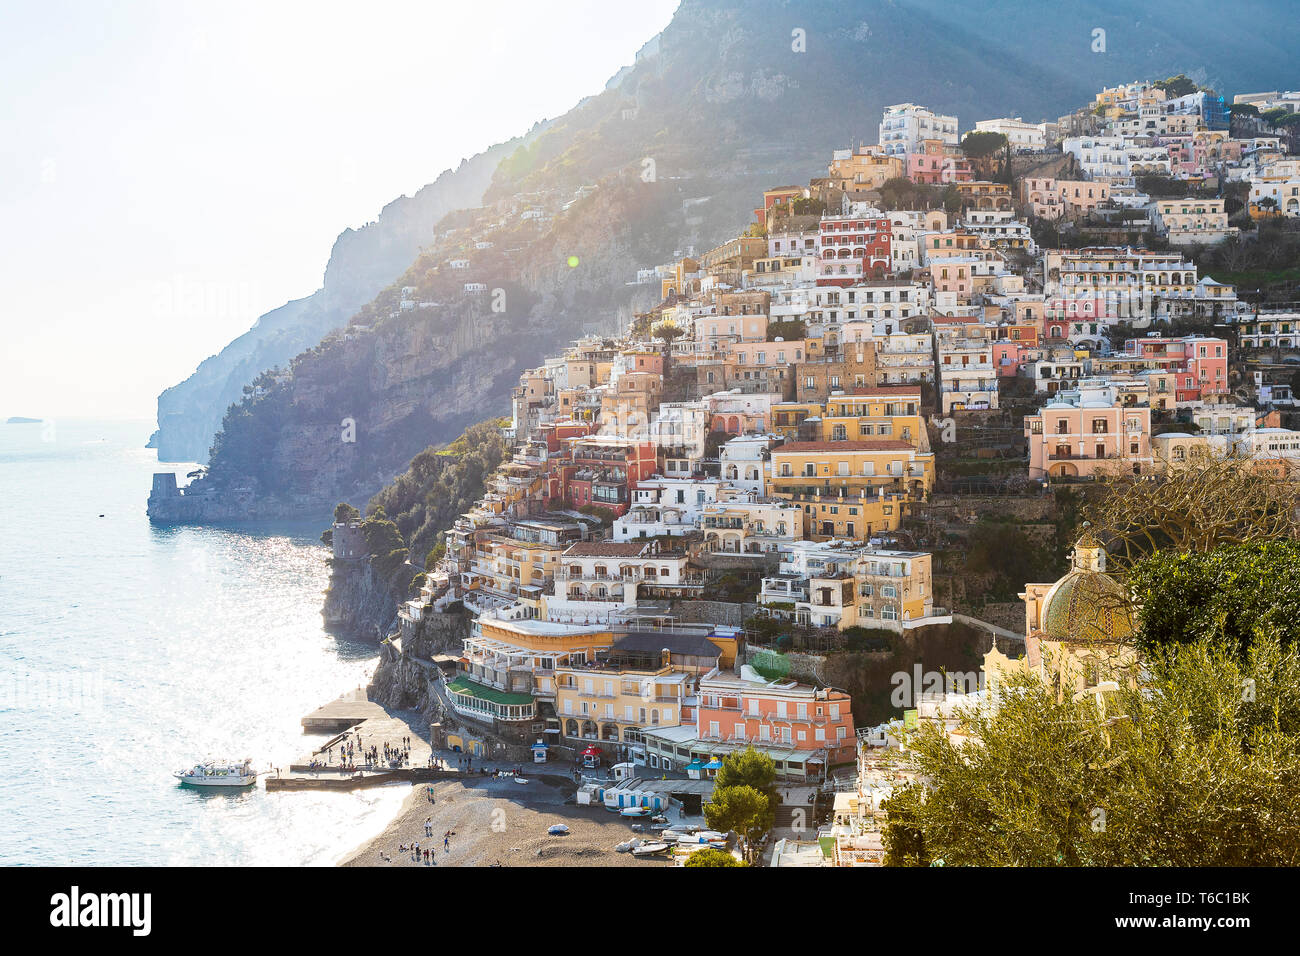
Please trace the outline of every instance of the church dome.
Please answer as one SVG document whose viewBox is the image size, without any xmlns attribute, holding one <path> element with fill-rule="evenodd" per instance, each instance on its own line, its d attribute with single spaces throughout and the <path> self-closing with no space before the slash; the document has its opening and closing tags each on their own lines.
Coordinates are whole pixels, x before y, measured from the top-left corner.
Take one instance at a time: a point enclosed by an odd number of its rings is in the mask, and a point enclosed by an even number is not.
<svg viewBox="0 0 1300 956">
<path fill-rule="evenodd" d="M 1130 640 L 1134 632 L 1130 595 L 1125 587 L 1105 572 L 1105 551 L 1085 526 L 1084 534 L 1076 544 L 1071 571 L 1057 582 L 1044 597 L 1041 618 L 1041 629 L 1045 639 L 1073 644 L 1118 643 Z"/>
</svg>

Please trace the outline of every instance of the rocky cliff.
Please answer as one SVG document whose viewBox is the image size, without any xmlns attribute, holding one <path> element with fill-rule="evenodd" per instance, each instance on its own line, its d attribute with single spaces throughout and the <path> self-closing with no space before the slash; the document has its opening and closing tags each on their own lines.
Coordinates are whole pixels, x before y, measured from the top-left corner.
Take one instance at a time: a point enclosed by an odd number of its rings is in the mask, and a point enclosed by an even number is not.
<svg viewBox="0 0 1300 956">
<path fill-rule="evenodd" d="M 389 581 L 384 580 L 373 568 L 368 558 L 360 561 L 334 561 L 322 611 L 326 630 L 352 638 L 378 642 L 396 630 L 399 595 L 395 595 Z M 405 570 L 405 580 L 409 580 L 418 571 L 408 566 Z"/>
<path fill-rule="evenodd" d="M 150 440 L 161 461 L 207 461 L 212 440 L 229 406 L 241 400 L 243 388 L 265 370 L 284 365 L 301 352 L 317 344 L 327 333 L 340 327 L 408 265 L 434 233 L 437 222 L 450 211 L 478 205 L 500 160 L 528 139 L 523 136 L 491 148 L 443 174 L 410 197 L 402 197 L 385 206 L 376 220 L 360 228 L 345 230 L 334 243 L 320 290 L 262 315 L 249 330 L 226 346 L 221 352 L 204 360 L 186 380 L 164 391 L 158 398 L 158 429 Z"/>
<path fill-rule="evenodd" d="M 437 654 L 459 655 L 464 638 L 469 635 L 469 618 L 464 612 L 428 613 L 413 634 L 402 638 L 399 649 L 391 643 L 381 646 L 380 659 L 368 688 L 369 698 L 387 707 L 395 709 L 412 709 L 418 711 L 427 722 L 435 718 L 439 703 L 431 684 L 435 674 L 430 661 Z"/>
</svg>

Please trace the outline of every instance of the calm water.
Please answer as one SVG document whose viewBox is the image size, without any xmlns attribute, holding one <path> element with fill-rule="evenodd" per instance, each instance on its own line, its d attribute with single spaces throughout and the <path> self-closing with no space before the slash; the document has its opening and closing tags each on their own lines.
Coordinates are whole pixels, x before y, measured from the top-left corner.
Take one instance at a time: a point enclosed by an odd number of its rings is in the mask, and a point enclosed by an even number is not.
<svg viewBox="0 0 1300 956">
<path fill-rule="evenodd" d="M 62 421 L 30 425 L 0 424 L 0 813 L 0 864 L 330 864 L 384 828 L 408 791 L 400 786 L 353 794 L 273 793 L 210 794 L 179 788 L 169 774 L 207 756 L 251 756 L 258 766 L 287 763 L 322 738 L 303 736 L 298 720 L 311 709 L 366 681 L 377 655 L 374 646 L 343 642 L 322 631 L 320 609 L 327 573 L 317 525 L 248 529 L 152 528 L 144 513 L 152 472 L 172 470 L 182 477 L 192 467 L 158 464 L 145 445 L 151 423 Z"/>
</svg>

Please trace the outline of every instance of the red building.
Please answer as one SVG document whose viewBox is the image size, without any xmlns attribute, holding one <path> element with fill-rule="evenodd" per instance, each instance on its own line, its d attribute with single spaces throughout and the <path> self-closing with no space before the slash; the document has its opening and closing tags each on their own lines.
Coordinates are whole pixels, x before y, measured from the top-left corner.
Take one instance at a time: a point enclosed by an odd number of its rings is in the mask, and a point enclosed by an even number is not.
<svg viewBox="0 0 1300 956">
<path fill-rule="evenodd" d="M 543 423 L 537 429 L 538 436 L 546 443 L 548 454 L 553 454 L 567 447 L 565 443 L 567 439 L 589 435 L 599 427 L 593 422 L 569 420 L 561 420 Z"/>
<path fill-rule="evenodd" d="M 568 501 L 574 509 L 589 505 L 611 510 L 616 516 L 624 514 L 630 503 L 632 490 L 640 481 L 657 473 L 657 452 L 654 442 L 614 436 L 589 435 L 565 439 L 566 451 L 549 464 L 547 497 Z"/>
<path fill-rule="evenodd" d="M 877 279 L 885 277 L 891 271 L 891 224 L 888 218 L 877 213 L 867 216 L 828 216 L 821 219 L 818 240 L 818 285 L 846 287 L 864 279 Z"/>
</svg>

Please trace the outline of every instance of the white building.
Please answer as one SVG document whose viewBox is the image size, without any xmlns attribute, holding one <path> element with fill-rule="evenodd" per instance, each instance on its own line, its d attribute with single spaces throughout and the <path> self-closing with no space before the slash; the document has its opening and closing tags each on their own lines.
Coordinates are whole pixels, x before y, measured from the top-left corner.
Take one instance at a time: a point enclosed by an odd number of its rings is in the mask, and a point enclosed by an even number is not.
<svg viewBox="0 0 1300 956">
<path fill-rule="evenodd" d="M 715 478 L 668 478 L 655 476 L 641 481 L 633 488 L 629 510 L 613 522 L 613 540 L 620 541 L 661 536 L 681 536 L 697 528 L 700 511 L 706 504 L 716 501 L 724 482 Z"/>
<path fill-rule="evenodd" d="M 1042 124 L 1025 123 L 1020 117 L 984 120 L 976 122 L 976 131 L 998 133 L 1005 135 L 1013 152 L 1042 151 L 1046 146 L 1045 130 Z"/>
<path fill-rule="evenodd" d="M 773 435 L 742 435 L 729 440 L 719 448 L 720 474 L 730 487 L 740 490 L 762 494 L 764 488 L 764 478 L 772 447 L 781 444 L 783 438 Z"/>
<path fill-rule="evenodd" d="M 675 586 L 684 583 L 687 558 L 685 553 L 663 553 L 656 541 L 580 541 L 572 545 L 561 555 L 550 593 L 544 596 L 545 620 L 553 622 L 585 624 L 610 623 L 626 619 L 636 607 L 640 585 Z"/>
<path fill-rule="evenodd" d="M 958 117 L 932 113 L 929 109 L 910 103 L 905 103 L 886 107 L 879 125 L 879 143 L 886 155 L 900 155 L 920 151 L 924 140 L 936 140 L 955 146 L 958 142 Z"/>
</svg>

